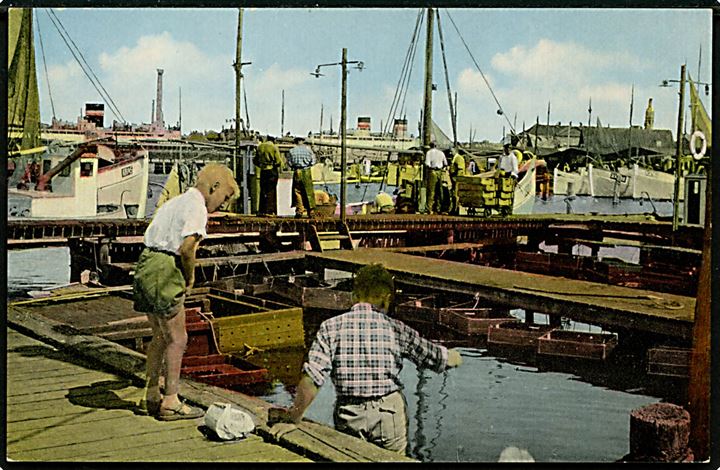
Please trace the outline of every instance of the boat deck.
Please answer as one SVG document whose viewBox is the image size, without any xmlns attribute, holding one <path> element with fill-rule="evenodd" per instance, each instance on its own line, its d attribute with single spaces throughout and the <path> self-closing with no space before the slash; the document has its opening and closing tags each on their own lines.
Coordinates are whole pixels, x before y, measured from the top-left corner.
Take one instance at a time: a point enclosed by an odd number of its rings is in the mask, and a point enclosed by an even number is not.
<svg viewBox="0 0 720 470">
<path fill-rule="evenodd" d="M 56 349 L 8 328 L 7 333 L 7 392 L 6 413 L 7 419 L 6 458 L 16 461 L 112 461 L 135 462 L 141 461 L 226 462 L 307 462 L 311 460 L 280 446 L 265 442 L 262 437 L 252 434 L 242 441 L 223 443 L 206 439 L 196 428 L 203 423 L 202 419 L 171 422 L 160 422 L 151 417 L 137 414 L 136 405 L 144 390 L 132 385 L 130 380 L 105 372 L 71 354 Z"/>
<path fill-rule="evenodd" d="M 558 315 L 608 328 L 637 330 L 686 339 L 691 338 L 696 300 L 690 297 L 552 276 L 528 273 L 411 255 L 378 249 L 360 249 L 353 251 L 341 250 L 306 254 L 306 262 L 318 272 L 325 268 L 353 271 L 363 265 L 380 262 L 393 274 L 398 281 L 419 286 L 478 295 L 482 298 L 502 304 L 531 311 Z"/>
</svg>

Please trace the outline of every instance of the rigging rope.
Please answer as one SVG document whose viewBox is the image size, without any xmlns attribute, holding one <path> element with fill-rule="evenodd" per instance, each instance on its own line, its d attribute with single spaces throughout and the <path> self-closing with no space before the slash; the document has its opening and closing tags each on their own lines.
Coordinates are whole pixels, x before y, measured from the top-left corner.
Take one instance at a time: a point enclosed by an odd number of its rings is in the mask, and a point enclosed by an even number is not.
<svg viewBox="0 0 720 470">
<path fill-rule="evenodd" d="M 397 108 L 400 103 L 402 98 L 402 107 L 400 108 L 401 114 L 404 108 L 405 99 L 407 92 L 407 84 L 412 71 L 412 64 L 417 46 L 418 34 L 423 20 L 422 10 L 420 10 L 417 17 L 414 31 L 409 45 L 395 92 L 388 115 L 388 118 L 385 124 L 386 128 L 382 130 L 383 134 L 388 133 L 388 128 L 391 124 L 393 117 L 397 115 Z"/>
<path fill-rule="evenodd" d="M 96 90 L 107 103 L 110 111 L 123 122 L 127 122 L 122 115 L 107 91 L 101 83 L 77 46 L 70 36 L 57 15 L 50 8 L 45 10 L 63 40 L 68 47 L 71 53 Z M 69 40 L 73 47 L 67 42 Z M 78 58 L 78 54 L 83 61 Z M 101 92 L 98 86 L 103 90 Z"/>
<path fill-rule="evenodd" d="M 468 46 L 464 38 L 461 34 L 458 28 L 448 10 L 446 9 L 445 11 L 453 26 L 461 40 L 471 58 L 477 69 L 480 73 L 497 105 L 499 110 L 507 122 L 513 134 L 517 134 L 514 127 L 507 116 L 500 103 L 484 73 L 483 73 Z"/>
<path fill-rule="evenodd" d="M 457 146 L 457 133 L 455 115 L 455 110 L 453 104 L 452 98 L 447 64 L 445 50 L 444 40 L 441 26 L 439 10 L 436 10 L 437 25 L 441 48 L 446 85 L 446 90 L 447 90 L 450 114 L 451 125 L 453 132 L 453 144 Z"/>
<path fill-rule="evenodd" d="M 47 69 L 46 61 L 43 42 L 42 37 L 39 20 L 38 16 L 36 14 L 35 19 L 38 32 L 41 49 L 41 51 L 45 73 L 49 96 L 51 107 L 53 120 L 56 116 L 53 99 L 50 86 L 49 75 Z"/>
</svg>

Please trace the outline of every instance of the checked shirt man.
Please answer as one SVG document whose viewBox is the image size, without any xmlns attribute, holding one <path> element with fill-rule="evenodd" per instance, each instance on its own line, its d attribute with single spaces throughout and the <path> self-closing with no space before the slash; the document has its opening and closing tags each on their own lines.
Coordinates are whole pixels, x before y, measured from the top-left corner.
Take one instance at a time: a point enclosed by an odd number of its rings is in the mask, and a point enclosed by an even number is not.
<svg viewBox="0 0 720 470">
<path fill-rule="evenodd" d="M 311 171 L 311 167 L 316 163 L 316 158 L 314 153 L 309 147 L 305 145 L 303 137 L 296 137 L 294 140 L 295 146 L 288 152 L 287 161 L 288 165 L 293 171 L 293 179 L 292 184 L 293 196 L 291 206 L 296 208 L 296 217 L 299 218 L 307 216 L 312 216 L 315 205 L 315 198 Z"/>
<path fill-rule="evenodd" d="M 399 375 L 404 359 L 410 360 L 420 368 L 428 368 L 436 372 L 460 365 L 462 361 L 459 353 L 424 339 L 416 331 L 385 313 L 390 305 L 394 291 L 392 276 L 379 263 L 361 268 L 354 279 L 353 294 L 357 302 L 348 312 L 324 321 L 321 325 L 303 366 L 304 375 L 299 384 L 293 406 L 288 410 L 276 408 L 269 413 L 269 424 L 276 422 L 300 423 L 304 412 L 328 377 L 332 380 L 337 395 L 333 418 L 336 430 L 364 439 L 381 447 L 403 454 L 406 452 L 408 423 L 405 399 L 401 392 L 403 387 Z"/>
</svg>

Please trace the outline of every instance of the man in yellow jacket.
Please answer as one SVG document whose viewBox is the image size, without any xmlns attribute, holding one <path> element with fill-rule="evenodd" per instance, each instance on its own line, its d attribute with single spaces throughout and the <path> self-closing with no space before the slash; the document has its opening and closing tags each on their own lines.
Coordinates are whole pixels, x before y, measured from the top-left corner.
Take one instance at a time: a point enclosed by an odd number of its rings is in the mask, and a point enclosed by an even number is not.
<svg viewBox="0 0 720 470">
<path fill-rule="evenodd" d="M 460 154 L 459 149 L 455 149 L 454 154 L 449 169 L 449 174 L 451 182 L 451 198 L 449 211 L 451 215 L 458 215 L 459 213 L 458 193 L 457 184 L 457 177 L 465 175 L 465 158 Z"/>
</svg>

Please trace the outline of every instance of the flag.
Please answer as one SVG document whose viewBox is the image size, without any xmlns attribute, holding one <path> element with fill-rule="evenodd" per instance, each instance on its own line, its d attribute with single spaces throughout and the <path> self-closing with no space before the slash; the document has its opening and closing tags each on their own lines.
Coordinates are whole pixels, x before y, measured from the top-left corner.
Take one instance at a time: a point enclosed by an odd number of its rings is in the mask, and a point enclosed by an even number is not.
<svg viewBox="0 0 720 470">
<path fill-rule="evenodd" d="M 697 90 L 694 83 L 689 76 L 691 109 L 692 121 L 692 131 L 699 130 L 706 136 L 707 146 L 711 148 L 711 121 L 697 93 Z"/>
</svg>

